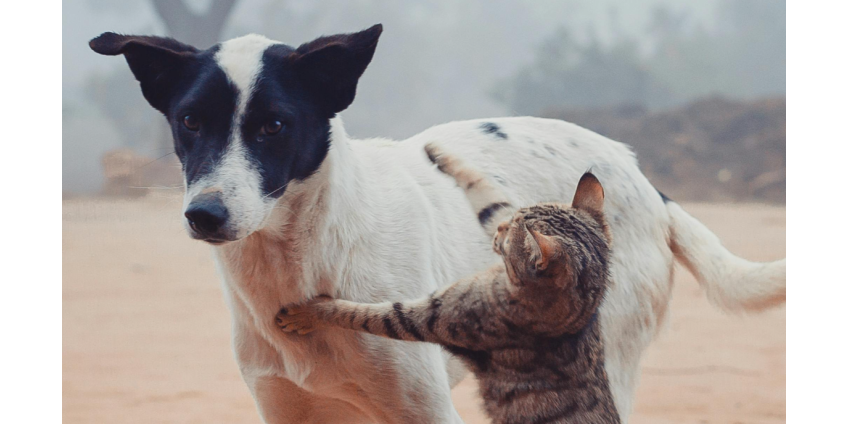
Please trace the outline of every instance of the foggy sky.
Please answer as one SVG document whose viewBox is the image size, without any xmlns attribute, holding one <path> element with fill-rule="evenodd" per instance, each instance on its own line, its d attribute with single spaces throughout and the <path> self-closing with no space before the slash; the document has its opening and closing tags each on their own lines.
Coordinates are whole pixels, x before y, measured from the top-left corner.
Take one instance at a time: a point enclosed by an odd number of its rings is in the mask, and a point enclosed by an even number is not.
<svg viewBox="0 0 848 424">
<path fill-rule="evenodd" d="M 224 30 L 224 39 L 254 32 L 295 45 L 325 34 L 356 31 L 381 22 L 385 28 L 374 60 L 362 79 L 355 103 L 342 114 L 348 132 L 354 137 L 407 137 L 432 125 L 454 120 L 513 114 L 507 105 L 494 101 L 492 94 L 498 84 L 532 62 L 540 43 L 561 27 L 566 27 L 577 39 L 595 37 L 604 43 L 625 37 L 643 37 L 654 5 L 663 4 L 686 13 L 686 30 L 720 31 L 721 25 L 716 16 L 718 0 L 680 2 L 671 0 L 535 0 L 531 1 L 481 0 L 460 1 L 440 0 L 412 2 L 353 0 L 239 0 Z M 96 191 L 101 183 L 99 160 L 105 151 L 123 146 L 144 146 L 148 144 L 109 120 L 89 92 L 92 82 L 113 75 L 130 75 L 126 63 L 120 58 L 100 56 L 88 50 L 87 41 L 105 31 L 136 34 L 168 35 L 148 0 L 79 0 L 63 2 L 63 191 Z M 138 108 L 138 120 L 162 127 L 164 120 L 148 107 Z M 138 86 L 118 100 L 132 104 L 143 102 Z M 190 1 L 190 6 L 202 10 L 209 1 Z M 147 150 L 139 153 L 155 157 L 159 152 Z M 640 49 L 651 49 L 647 41 Z"/>
</svg>

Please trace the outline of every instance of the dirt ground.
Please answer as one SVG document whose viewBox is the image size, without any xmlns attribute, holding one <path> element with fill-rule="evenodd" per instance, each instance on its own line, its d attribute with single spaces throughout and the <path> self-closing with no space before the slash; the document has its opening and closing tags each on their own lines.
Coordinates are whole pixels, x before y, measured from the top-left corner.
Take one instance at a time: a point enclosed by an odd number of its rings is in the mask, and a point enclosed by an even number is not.
<svg viewBox="0 0 848 424">
<path fill-rule="evenodd" d="M 230 349 L 229 318 L 207 245 L 188 239 L 180 223 L 180 200 L 174 196 L 155 195 L 139 200 L 66 199 L 63 206 L 63 410 L 65 423 L 260 423 L 251 398 L 240 377 Z M 785 309 L 747 317 L 726 316 L 709 306 L 692 277 L 681 268 L 677 277 L 668 325 L 645 355 L 632 423 L 785 423 Z M 684 207 L 718 234 L 731 250 L 749 259 L 768 260 L 785 257 L 785 208 L 747 205 L 728 206 L 689 204 Z M 487 422 L 480 410 L 474 381 L 469 378 L 453 391 L 454 402 L 467 424 Z"/>
</svg>

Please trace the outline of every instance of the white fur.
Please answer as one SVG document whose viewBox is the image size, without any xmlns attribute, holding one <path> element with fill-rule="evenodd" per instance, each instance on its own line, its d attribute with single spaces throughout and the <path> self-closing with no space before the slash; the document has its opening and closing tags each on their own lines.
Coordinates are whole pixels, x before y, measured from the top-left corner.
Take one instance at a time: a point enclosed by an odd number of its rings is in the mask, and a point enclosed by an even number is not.
<svg viewBox="0 0 848 424">
<path fill-rule="evenodd" d="M 331 150 L 318 172 L 306 181 L 291 183 L 266 228 L 247 238 L 216 249 L 234 318 L 234 349 L 246 381 L 251 385 L 266 422 L 329 422 L 326 416 L 308 421 L 293 421 L 264 411 L 286 409 L 318 411 L 308 404 L 288 403 L 288 393 L 280 392 L 272 398 L 256 392 L 268 384 L 278 390 L 282 378 L 289 381 L 330 410 L 339 410 L 338 422 L 353 422 L 356 416 L 364 422 L 461 422 L 449 399 L 450 379 L 446 370 L 446 356 L 436 345 L 406 344 L 340 330 L 302 337 L 292 337 L 277 330 L 273 317 L 282 305 L 298 302 L 321 293 L 366 302 L 388 299 L 407 299 L 427 294 L 451 279 L 475 271 L 474 265 L 492 261 L 478 227 L 456 223 L 438 229 L 437 214 L 424 191 L 392 157 L 383 153 L 392 146 L 384 142 L 349 144 L 338 120 L 333 121 Z M 449 257 L 445 253 L 448 230 L 473 242 Z M 449 185 L 424 162 L 423 151 L 417 155 L 419 171 L 428 174 L 432 184 Z M 454 203 L 443 212 L 454 215 L 470 215 L 461 193 L 454 193 Z M 354 413 L 341 407 L 353 403 L 359 411 Z"/>
<path fill-rule="evenodd" d="M 201 192 L 210 191 L 220 191 L 222 200 L 230 215 L 227 226 L 236 229 L 235 236 L 241 238 L 257 230 L 268 217 L 276 202 L 275 198 L 268 196 L 261 196 L 261 175 L 254 165 L 248 158 L 241 131 L 231 131 L 227 148 L 213 172 L 187 186 L 183 208 L 187 208 L 192 199 Z M 238 92 L 235 111 L 231 128 L 240 128 L 245 113 L 245 109 L 258 76 L 262 69 L 262 57 L 265 50 L 276 42 L 255 34 L 251 34 L 224 42 L 214 57 Z M 184 225 L 188 231 L 192 232 L 186 219 Z"/>
<path fill-rule="evenodd" d="M 220 48 L 215 56 L 216 61 L 226 74 L 231 83 L 239 90 L 236 118 L 240 119 L 243 114 L 245 106 L 250 95 L 257 76 L 262 71 L 262 57 L 266 49 L 270 46 L 278 43 L 257 34 L 251 34 L 232 39 L 220 44 Z"/>
<path fill-rule="evenodd" d="M 203 187 L 223 187 L 229 212 L 246 238 L 214 248 L 233 320 L 233 345 L 237 361 L 266 423 L 410 423 L 461 423 L 450 399 L 450 388 L 463 374 L 440 348 L 432 344 L 399 342 L 342 330 L 326 330 L 302 336 L 279 332 L 273 320 L 280 307 L 326 293 L 342 299 L 366 302 L 417 298 L 497 261 L 467 199 L 452 179 L 438 172 L 425 157 L 423 146 L 435 141 L 500 182 L 513 203 L 520 206 L 545 201 L 570 201 L 580 176 L 590 167 L 606 189 L 605 210 L 613 233 L 612 286 L 601 309 L 602 331 L 606 346 L 606 367 L 621 420 L 626 421 L 632 406 L 641 355 L 660 326 L 668 305 L 672 280 L 673 247 L 698 276 L 712 298 L 732 307 L 739 296 L 750 300 L 762 292 L 759 287 L 785 286 L 785 263 L 758 267 L 727 252 L 709 231 L 673 204 L 667 207 L 639 169 L 629 147 L 563 121 L 521 117 L 451 123 L 434 127 L 405 141 L 349 140 L 338 117 L 332 120 L 331 147 L 319 170 L 305 181 L 293 181 L 275 204 L 261 197 L 259 175 L 239 150 L 239 137 Z M 217 58 L 235 85 L 248 93 L 258 68 L 258 52 L 265 41 L 249 37 L 226 42 Z M 482 122 L 495 122 L 508 137 L 506 141 L 480 131 Z M 253 53 L 228 54 L 237 41 Z M 187 199 L 204 189 L 197 184 L 188 188 Z"/>
<path fill-rule="evenodd" d="M 715 305 L 729 312 L 757 311 L 785 303 L 786 295 L 786 259 L 768 263 L 751 262 L 734 255 L 723 247 L 718 237 L 684 211 L 677 203 L 670 203 L 668 209 L 672 219 L 671 246 L 677 256 L 696 278 L 705 291 L 709 300 Z"/>
</svg>

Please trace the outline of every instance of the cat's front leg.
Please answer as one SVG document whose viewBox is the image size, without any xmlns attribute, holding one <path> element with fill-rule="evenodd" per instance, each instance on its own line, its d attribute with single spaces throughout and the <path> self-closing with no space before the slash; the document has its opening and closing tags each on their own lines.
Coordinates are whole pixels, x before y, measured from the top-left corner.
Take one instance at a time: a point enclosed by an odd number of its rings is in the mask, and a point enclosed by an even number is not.
<svg viewBox="0 0 848 424">
<path fill-rule="evenodd" d="M 277 314 L 276 320 L 282 331 L 305 334 L 324 327 L 333 327 L 353 330 L 399 340 L 414 341 L 428 341 L 436 343 L 444 342 L 438 336 L 427 330 L 424 320 L 428 315 L 420 312 L 427 309 L 429 303 L 419 304 L 426 301 L 412 302 L 408 304 L 387 302 L 375 304 L 367 304 L 327 298 L 318 298 L 305 304 L 285 307 Z"/>
<path fill-rule="evenodd" d="M 488 293 L 490 285 L 467 280 L 460 281 L 428 297 L 405 302 L 388 302 L 368 304 L 336 299 L 320 298 L 303 305 L 287 306 L 276 315 L 277 323 L 283 331 L 305 334 L 323 327 L 333 327 L 353 330 L 398 340 L 436 343 L 448 347 L 459 347 L 467 349 L 483 349 L 499 342 L 497 338 L 480 337 L 480 333 L 497 331 L 502 327 L 501 320 L 495 316 L 502 315 L 483 293 Z"/>
</svg>

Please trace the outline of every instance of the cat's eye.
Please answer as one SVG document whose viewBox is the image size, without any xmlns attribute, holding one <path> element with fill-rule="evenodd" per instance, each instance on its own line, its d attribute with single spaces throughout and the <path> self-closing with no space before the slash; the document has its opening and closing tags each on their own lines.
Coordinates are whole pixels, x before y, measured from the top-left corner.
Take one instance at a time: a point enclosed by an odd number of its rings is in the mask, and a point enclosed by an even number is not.
<svg viewBox="0 0 848 424">
<path fill-rule="evenodd" d="M 191 115 L 186 115 L 183 119 L 183 125 L 188 129 L 192 131 L 198 131 L 200 127 L 200 123 L 198 119 L 195 117 Z"/>
<path fill-rule="evenodd" d="M 263 134 L 269 135 L 273 135 L 279 133 L 283 129 L 284 125 L 281 121 L 277 120 L 270 120 L 263 126 L 262 130 Z"/>
</svg>

